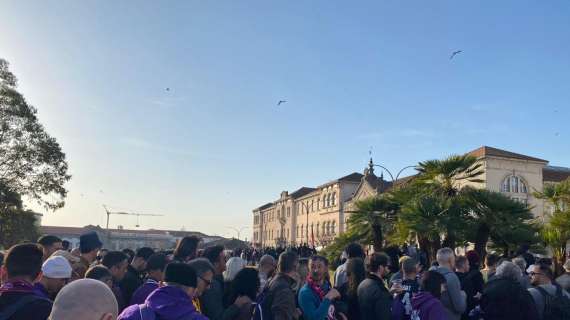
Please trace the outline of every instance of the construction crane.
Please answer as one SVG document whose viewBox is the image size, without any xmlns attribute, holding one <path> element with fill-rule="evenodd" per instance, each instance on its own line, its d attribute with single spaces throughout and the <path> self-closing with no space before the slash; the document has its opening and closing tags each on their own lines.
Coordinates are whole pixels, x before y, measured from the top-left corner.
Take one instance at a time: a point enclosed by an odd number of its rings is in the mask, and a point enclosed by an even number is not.
<svg viewBox="0 0 570 320">
<path fill-rule="evenodd" d="M 137 216 L 137 222 L 136 226 L 138 229 L 139 225 L 139 217 L 142 216 L 162 216 L 164 215 L 156 214 L 143 214 L 139 213 L 121 212 L 115 212 L 109 211 L 107 207 L 104 204 L 103 206 L 107 214 L 106 229 L 108 232 L 109 228 L 109 221 L 110 215 L 114 214 L 119 215 L 128 215 Z"/>
</svg>

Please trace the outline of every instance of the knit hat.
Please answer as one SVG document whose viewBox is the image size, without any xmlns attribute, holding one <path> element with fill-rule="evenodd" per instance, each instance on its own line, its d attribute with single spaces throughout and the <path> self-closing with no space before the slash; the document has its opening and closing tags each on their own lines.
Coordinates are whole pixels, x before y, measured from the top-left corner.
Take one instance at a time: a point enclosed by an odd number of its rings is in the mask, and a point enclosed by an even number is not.
<svg viewBox="0 0 570 320">
<path fill-rule="evenodd" d="M 87 232 L 89 233 L 82 234 L 80 237 L 80 246 L 81 252 L 85 253 L 93 250 L 102 247 L 102 242 L 100 241 L 98 236 L 96 232 Z"/>
<path fill-rule="evenodd" d="M 178 262 L 174 262 L 167 265 L 165 271 L 164 282 L 177 284 L 195 288 L 197 284 L 197 277 L 196 273 L 192 267 L 187 264 Z"/>
<path fill-rule="evenodd" d="M 56 279 L 64 279 L 71 278 L 72 270 L 71 266 L 67 259 L 61 256 L 52 256 L 43 263 L 42 268 L 43 275 L 49 278 Z"/>
</svg>

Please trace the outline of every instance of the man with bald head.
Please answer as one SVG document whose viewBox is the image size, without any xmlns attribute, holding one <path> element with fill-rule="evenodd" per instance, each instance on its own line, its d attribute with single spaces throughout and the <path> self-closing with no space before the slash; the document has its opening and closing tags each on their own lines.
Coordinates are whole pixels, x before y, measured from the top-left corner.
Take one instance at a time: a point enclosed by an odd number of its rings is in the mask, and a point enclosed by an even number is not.
<svg viewBox="0 0 570 320">
<path fill-rule="evenodd" d="M 81 279 L 73 282 L 64 287 L 59 293 L 56 298 L 53 305 L 49 320 L 75 320 L 79 319 L 86 320 L 113 320 L 117 318 L 118 312 L 118 306 L 114 294 L 108 286 L 99 281 L 91 279 Z"/>
<path fill-rule="evenodd" d="M 276 267 L 276 261 L 274 257 L 266 254 L 262 256 L 259 262 L 259 267 L 258 267 L 260 283 L 260 292 L 262 291 L 266 284 L 268 280 L 268 279 L 272 277 L 275 271 Z"/>
</svg>

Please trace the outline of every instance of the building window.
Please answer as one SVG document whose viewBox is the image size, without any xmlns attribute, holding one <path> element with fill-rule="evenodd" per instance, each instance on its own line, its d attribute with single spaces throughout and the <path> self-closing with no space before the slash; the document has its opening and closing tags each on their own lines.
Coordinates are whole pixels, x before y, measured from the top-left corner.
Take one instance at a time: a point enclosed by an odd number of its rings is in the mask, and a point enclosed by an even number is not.
<svg viewBox="0 0 570 320">
<path fill-rule="evenodd" d="M 323 208 L 326 208 L 327 204 L 326 206 L 326 195 L 323 195 L 323 201 L 322 199 Z"/>
<path fill-rule="evenodd" d="M 327 199 L 326 202 L 326 206 L 329 207 L 330 207 L 331 203 L 330 205 L 331 200 L 331 196 L 329 193 L 326 198 Z"/>
<path fill-rule="evenodd" d="M 290 209 L 292 208 L 288 207 L 287 208 L 287 217 L 290 217 L 290 212 L 291 210 Z"/>
<path fill-rule="evenodd" d="M 320 232 L 319 227 L 320 223 L 317 223 L 316 228 L 316 232 L 317 238 L 319 235 L 319 230 Z"/>
<path fill-rule="evenodd" d="M 331 229 L 331 233 L 334 235 L 336 232 L 336 221 L 333 221 L 332 224 Z"/>
<path fill-rule="evenodd" d="M 521 177 L 515 175 L 511 175 L 507 177 L 506 177 L 501 184 L 501 192 L 516 193 L 524 193 L 524 194 L 528 193 L 528 189 L 525 182 L 524 181 Z"/>
<path fill-rule="evenodd" d="M 301 239 L 303 239 L 304 233 L 303 231 L 304 231 L 303 228 L 304 230 L 304 226 L 302 224 L 300 230 L 301 228 Z"/>
<path fill-rule="evenodd" d="M 314 200 L 311 200 L 311 211 L 314 212 Z"/>
<path fill-rule="evenodd" d="M 333 193 L 332 196 L 332 205 L 335 206 L 336 200 L 336 193 Z"/>
<path fill-rule="evenodd" d="M 322 234 L 323 236 L 327 234 L 325 232 L 326 226 L 326 224 L 327 223 L 323 222 L 322 227 Z"/>
</svg>

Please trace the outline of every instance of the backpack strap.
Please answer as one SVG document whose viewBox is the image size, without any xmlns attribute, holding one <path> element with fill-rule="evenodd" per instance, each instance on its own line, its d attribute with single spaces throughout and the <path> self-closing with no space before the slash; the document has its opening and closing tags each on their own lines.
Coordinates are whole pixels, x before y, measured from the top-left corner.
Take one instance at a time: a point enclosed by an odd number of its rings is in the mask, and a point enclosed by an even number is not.
<svg viewBox="0 0 570 320">
<path fill-rule="evenodd" d="M 17 301 L 0 312 L 0 320 L 8 320 L 17 312 L 21 309 L 32 303 L 36 301 L 51 301 L 47 299 L 34 294 L 30 294 L 22 297 Z"/>
</svg>

